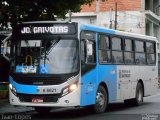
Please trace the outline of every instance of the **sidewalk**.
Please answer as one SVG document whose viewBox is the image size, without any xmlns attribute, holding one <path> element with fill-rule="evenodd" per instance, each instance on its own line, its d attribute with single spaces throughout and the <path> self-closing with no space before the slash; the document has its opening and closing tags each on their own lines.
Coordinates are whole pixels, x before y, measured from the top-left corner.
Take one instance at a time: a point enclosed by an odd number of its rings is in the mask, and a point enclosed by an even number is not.
<svg viewBox="0 0 160 120">
<path fill-rule="evenodd" d="M 7 100 L 9 99 L 4 99 L 0 100 L 0 114 L 14 114 L 18 113 L 22 112 L 20 113 L 34 110 L 34 108 L 30 107 L 19 106 L 17 107 L 10 105 L 9 101 Z"/>
</svg>

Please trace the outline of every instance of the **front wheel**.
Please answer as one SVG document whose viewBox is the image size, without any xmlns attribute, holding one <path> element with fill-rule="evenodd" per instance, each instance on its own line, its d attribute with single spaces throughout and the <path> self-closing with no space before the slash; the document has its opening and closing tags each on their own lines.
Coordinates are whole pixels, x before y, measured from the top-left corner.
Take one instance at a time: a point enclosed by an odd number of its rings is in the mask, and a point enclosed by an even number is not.
<svg viewBox="0 0 160 120">
<path fill-rule="evenodd" d="M 143 103 L 143 88 L 141 83 L 138 83 L 136 89 L 136 98 L 134 100 L 135 105 L 139 106 L 140 105 Z"/>
<path fill-rule="evenodd" d="M 103 86 L 99 86 L 96 94 L 96 102 L 94 106 L 92 107 L 94 107 L 94 111 L 97 113 L 102 113 L 106 111 L 108 104 L 108 98 L 107 93 L 104 87 Z"/>
</svg>

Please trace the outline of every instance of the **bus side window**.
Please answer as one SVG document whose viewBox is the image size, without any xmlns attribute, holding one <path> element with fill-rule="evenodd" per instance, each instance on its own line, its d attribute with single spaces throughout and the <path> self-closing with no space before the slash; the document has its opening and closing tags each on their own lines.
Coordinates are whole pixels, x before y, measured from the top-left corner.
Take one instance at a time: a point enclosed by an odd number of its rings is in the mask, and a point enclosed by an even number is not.
<svg viewBox="0 0 160 120">
<path fill-rule="evenodd" d="M 96 62 L 95 51 L 95 45 L 94 41 L 88 40 L 82 40 L 81 43 L 81 62 L 82 64 L 86 64 L 95 63 Z"/>
<path fill-rule="evenodd" d="M 81 41 L 81 63 L 84 64 L 85 64 L 86 59 L 85 55 L 86 57 L 85 50 L 85 41 L 83 41 L 85 40 Z"/>
<path fill-rule="evenodd" d="M 87 40 L 86 43 L 86 62 L 89 63 L 95 63 L 96 62 L 95 57 L 95 45 L 94 41 Z"/>
<path fill-rule="evenodd" d="M 100 34 L 99 37 L 99 62 L 102 63 L 111 63 L 112 62 L 111 57 L 111 44 L 109 38 L 109 36 L 102 34 Z"/>
</svg>

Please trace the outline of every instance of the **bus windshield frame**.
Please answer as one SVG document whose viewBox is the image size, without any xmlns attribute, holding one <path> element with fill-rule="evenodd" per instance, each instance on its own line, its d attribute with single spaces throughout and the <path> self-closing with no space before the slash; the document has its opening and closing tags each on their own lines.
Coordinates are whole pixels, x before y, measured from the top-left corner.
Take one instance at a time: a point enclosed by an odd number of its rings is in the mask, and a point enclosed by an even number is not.
<svg viewBox="0 0 160 120">
<path fill-rule="evenodd" d="M 17 58 L 13 61 L 12 60 L 13 66 L 12 71 L 14 71 L 14 73 L 25 74 L 65 74 L 74 73 L 79 71 L 79 59 L 78 40 L 72 39 L 51 39 L 47 40 L 43 39 L 44 40 L 17 40 L 19 41 L 15 42 L 14 48 L 15 46 L 15 54 L 13 57 Z"/>
<path fill-rule="evenodd" d="M 11 73 L 22 74 L 35 74 L 40 75 L 67 74 L 78 73 L 80 68 L 79 61 L 79 42 L 77 36 L 78 36 L 77 25 L 76 23 L 26 23 L 18 25 L 13 31 L 13 34 L 11 51 L 12 51 L 11 55 L 12 59 L 11 64 Z M 60 71 L 60 67 L 61 65 L 61 69 Z M 68 67 L 66 68 L 63 67 Z"/>
</svg>

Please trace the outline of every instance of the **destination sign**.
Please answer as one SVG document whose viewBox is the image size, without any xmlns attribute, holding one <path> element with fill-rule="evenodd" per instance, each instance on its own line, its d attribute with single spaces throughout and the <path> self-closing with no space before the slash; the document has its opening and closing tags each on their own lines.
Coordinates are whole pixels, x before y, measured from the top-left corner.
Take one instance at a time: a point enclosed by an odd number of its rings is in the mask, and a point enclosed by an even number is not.
<svg viewBox="0 0 160 120">
<path fill-rule="evenodd" d="M 23 27 L 23 29 L 21 31 L 22 34 L 31 34 L 29 33 L 38 34 L 42 34 L 46 33 L 55 34 L 61 34 L 66 33 L 64 34 L 68 33 L 69 30 L 67 29 L 69 29 L 68 26 L 52 26 L 50 27 Z"/>
<path fill-rule="evenodd" d="M 76 32 L 76 25 L 74 24 L 52 24 L 48 23 L 50 24 L 29 24 L 21 25 L 20 28 L 20 33 L 23 34 L 75 34 Z"/>
</svg>

